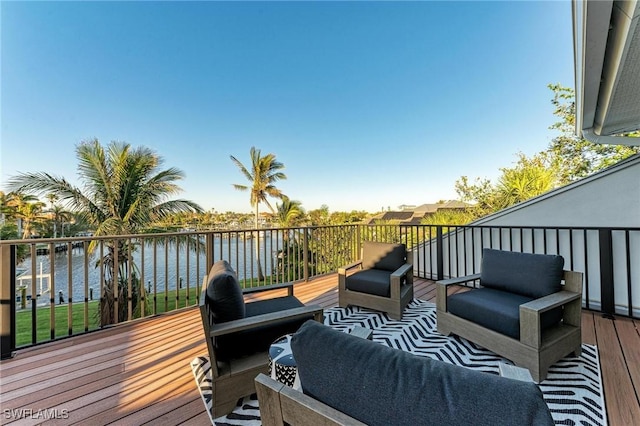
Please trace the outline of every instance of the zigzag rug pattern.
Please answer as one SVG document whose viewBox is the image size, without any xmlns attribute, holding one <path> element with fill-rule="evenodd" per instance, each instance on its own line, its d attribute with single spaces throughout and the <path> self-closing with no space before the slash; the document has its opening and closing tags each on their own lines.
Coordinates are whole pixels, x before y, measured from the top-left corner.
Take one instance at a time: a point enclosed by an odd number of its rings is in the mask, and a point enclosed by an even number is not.
<svg viewBox="0 0 640 426">
<path fill-rule="evenodd" d="M 436 332 L 436 316 L 435 307 L 432 303 L 414 299 L 404 312 L 402 320 L 392 320 L 385 314 L 357 307 L 325 309 L 325 324 L 346 332 L 355 326 L 373 329 L 373 341 L 421 356 L 427 356 L 434 359 L 492 374 L 498 374 L 500 363 L 511 362 L 462 338 L 455 336 L 444 336 Z M 583 344 L 580 358 L 564 358 L 550 368 L 547 379 L 539 384 L 556 424 L 567 425 L 607 425 L 606 414 L 604 405 L 597 347 Z M 239 402 L 238 407 L 229 415 L 214 420 L 217 425 L 242 425 L 259 424 L 259 412 L 257 400 L 248 397 Z M 195 358 L 192 363 L 192 368 L 202 396 L 209 412 L 211 395 L 210 379 L 207 393 L 208 356 Z"/>
</svg>

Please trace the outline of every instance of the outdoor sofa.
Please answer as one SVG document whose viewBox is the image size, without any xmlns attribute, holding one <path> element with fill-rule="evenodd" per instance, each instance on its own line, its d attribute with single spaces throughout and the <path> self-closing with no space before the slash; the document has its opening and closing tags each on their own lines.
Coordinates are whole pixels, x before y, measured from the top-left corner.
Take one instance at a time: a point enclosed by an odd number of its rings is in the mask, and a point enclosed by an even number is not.
<svg viewBox="0 0 640 426">
<path fill-rule="evenodd" d="M 554 425 L 553 420 L 540 390 L 536 384 L 476 371 L 415 355 L 339 331 L 313 321 L 307 321 L 292 338 L 292 351 L 298 367 L 302 392 L 282 384 L 263 374 L 255 378 L 262 422 L 265 426 L 289 424 L 298 426 L 311 425 L 435 425 Z"/>
</svg>

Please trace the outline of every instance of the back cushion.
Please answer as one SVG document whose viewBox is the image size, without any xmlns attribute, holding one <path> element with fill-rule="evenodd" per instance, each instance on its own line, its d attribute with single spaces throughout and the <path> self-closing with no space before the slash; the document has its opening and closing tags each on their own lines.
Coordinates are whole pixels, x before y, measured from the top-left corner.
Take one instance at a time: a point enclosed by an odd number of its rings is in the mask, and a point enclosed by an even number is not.
<svg viewBox="0 0 640 426">
<path fill-rule="evenodd" d="M 242 291 L 238 283 L 236 274 L 229 264 L 226 260 L 220 260 L 213 265 L 208 276 L 207 299 L 215 324 L 243 318 L 245 317 L 245 305 Z"/>
<path fill-rule="evenodd" d="M 482 286 L 515 293 L 534 298 L 542 297 L 561 290 L 561 282 L 563 275 L 564 257 L 557 255 L 552 255 L 521 253 L 489 249 L 484 249 L 482 261 L 480 282 Z"/>
<path fill-rule="evenodd" d="M 292 338 L 291 347 L 304 393 L 362 422 L 373 425 L 553 425 L 553 421 L 539 388 L 534 383 L 513 380 L 418 356 L 377 343 L 338 331 L 314 321 L 307 321 Z"/>
<path fill-rule="evenodd" d="M 379 269 L 392 272 L 398 269 L 405 263 L 406 252 L 406 248 L 404 244 L 394 244 L 369 241 L 363 241 L 363 261 L 362 265 L 363 269 Z"/>
</svg>

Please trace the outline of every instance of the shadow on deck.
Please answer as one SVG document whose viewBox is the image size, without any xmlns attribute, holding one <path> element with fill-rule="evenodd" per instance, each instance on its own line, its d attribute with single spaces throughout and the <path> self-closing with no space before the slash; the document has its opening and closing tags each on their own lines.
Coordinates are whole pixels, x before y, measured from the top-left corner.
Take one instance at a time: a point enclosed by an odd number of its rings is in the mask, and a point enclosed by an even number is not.
<svg viewBox="0 0 640 426">
<path fill-rule="evenodd" d="M 188 364 L 195 356 L 206 354 L 198 308 L 188 308 L 177 312 L 135 322 L 18 351 L 14 358 L 0 363 L 2 417 L 0 424 L 111 424 L 141 425 L 146 424 L 210 424 Z M 609 425 L 628 425 L 640 418 L 640 347 L 639 322 L 623 318 L 605 319 L 598 313 L 583 311 L 583 343 L 598 344 Z M 333 274 L 296 285 L 295 295 L 305 303 L 316 303 L 326 308 L 337 306 L 337 275 Z M 415 298 L 435 302 L 435 285 L 433 281 L 415 280 Z"/>
</svg>

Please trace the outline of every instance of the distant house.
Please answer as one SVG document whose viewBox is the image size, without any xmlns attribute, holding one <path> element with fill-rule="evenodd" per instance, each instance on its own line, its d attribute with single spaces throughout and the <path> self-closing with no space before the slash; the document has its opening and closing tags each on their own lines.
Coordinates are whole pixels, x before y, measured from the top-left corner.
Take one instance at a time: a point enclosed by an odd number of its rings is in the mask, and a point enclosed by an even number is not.
<svg viewBox="0 0 640 426">
<path fill-rule="evenodd" d="M 439 211 L 446 210 L 459 210 L 471 207 L 473 205 L 455 200 L 452 200 L 441 203 L 423 204 L 417 207 L 413 206 L 397 211 L 388 211 L 380 213 L 370 218 L 367 222 L 367 224 L 376 224 L 374 223 L 393 221 L 408 225 L 416 225 L 421 223 L 424 218 L 432 215 Z M 402 205 L 401 208 L 406 206 Z"/>
</svg>

